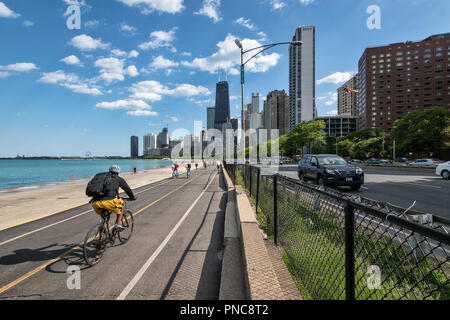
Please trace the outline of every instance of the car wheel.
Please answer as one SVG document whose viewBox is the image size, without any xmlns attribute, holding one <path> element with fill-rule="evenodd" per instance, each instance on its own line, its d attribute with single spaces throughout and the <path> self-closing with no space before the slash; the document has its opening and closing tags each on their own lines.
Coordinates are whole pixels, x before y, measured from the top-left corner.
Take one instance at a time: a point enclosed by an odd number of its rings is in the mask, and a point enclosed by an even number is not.
<svg viewBox="0 0 450 320">
<path fill-rule="evenodd" d="M 321 176 L 318 176 L 317 180 L 317 184 L 320 186 L 326 187 L 325 179 Z"/>
<path fill-rule="evenodd" d="M 298 173 L 298 177 L 300 181 L 305 183 L 307 182 L 305 177 L 303 173 L 300 171 Z"/>
<path fill-rule="evenodd" d="M 360 189 L 361 187 L 361 185 L 352 185 L 351 188 L 353 191 L 356 191 Z"/>
<path fill-rule="evenodd" d="M 443 178 L 447 180 L 450 179 L 450 172 L 446 170 L 442 171 L 441 175 Z"/>
</svg>

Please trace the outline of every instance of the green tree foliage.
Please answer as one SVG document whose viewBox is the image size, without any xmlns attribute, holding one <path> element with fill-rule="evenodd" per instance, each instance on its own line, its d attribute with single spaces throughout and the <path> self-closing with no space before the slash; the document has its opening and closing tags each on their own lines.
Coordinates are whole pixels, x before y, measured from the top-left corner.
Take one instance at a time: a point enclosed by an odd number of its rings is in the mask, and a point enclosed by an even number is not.
<svg viewBox="0 0 450 320">
<path fill-rule="evenodd" d="M 325 144 L 325 124 L 323 120 L 316 120 L 318 121 L 307 122 L 303 122 L 299 123 L 292 129 L 290 133 L 284 136 L 280 137 L 280 150 L 283 154 L 288 155 L 292 155 L 296 154 L 297 150 L 303 147 L 303 146 L 307 146 L 311 149 L 312 146 L 318 144 Z"/>
<path fill-rule="evenodd" d="M 426 156 L 429 152 L 433 152 L 438 158 L 442 150 L 450 148 L 450 111 L 442 107 L 435 107 L 430 109 L 421 111 L 414 111 L 394 122 L 395 127 L 392 133 L 393 138 L 395 138 L 398 150 L 398 154 L 407 155 L 410 151 L 419 156 L 423 155 Z"/>
</svg>

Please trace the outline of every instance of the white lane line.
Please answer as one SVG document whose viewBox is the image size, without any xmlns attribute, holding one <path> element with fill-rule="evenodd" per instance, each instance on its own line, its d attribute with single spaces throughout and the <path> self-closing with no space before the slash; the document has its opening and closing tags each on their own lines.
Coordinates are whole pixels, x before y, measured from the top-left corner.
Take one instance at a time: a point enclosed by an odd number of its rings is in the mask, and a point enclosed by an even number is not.
<svg viewBox="0 0 450 320">
<path fill-rule="evenodd" d="M 4 245 L 9 243 L 27 236 L 38 232 L 52 227 L 59 224 L 69 221 L 93 211 L 93 209 L 89 210 L 74 216 L 46 226 L 40 228 L 26 233 L 16 237 L 10 239 L 3 242 L 0 242 L 0 246 Z M 172 181 L 173 180 L 169 180 L 161 184 L 156 185 L 152 187 L 135 193 L 136 195 L 155 188 L 166 184 Z"/>
<path fill-rule="evenodd" d="M 213 177 L 207 186 L 197 198 L 194 202 L 185 213 L 183 216 L 167 236 L 156 250 L 145 263 L 134 277 L 126 287 L 117 298 L 116 300 L 124 300 L 135 286 L 150 266 L 162 251 L 178 229 L 190 213 L 194 207 L 204 194 L 214 180 L 214 179 L 217 174 L 216 172 Z"/>
</svg>

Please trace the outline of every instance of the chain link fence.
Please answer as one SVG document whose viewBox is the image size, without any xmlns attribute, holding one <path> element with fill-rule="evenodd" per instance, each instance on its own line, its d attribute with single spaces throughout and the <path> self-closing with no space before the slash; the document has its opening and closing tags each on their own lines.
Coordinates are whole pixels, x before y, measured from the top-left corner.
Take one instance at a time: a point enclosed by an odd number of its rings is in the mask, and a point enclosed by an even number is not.
<svg viewBox="0 0 450 320">
<path fill-rule="evenodd" d="M 259 213 L 265 218 L 266 226 L 272 233 L 275 244 L 282 248 L 287 258 L 291 272 L 312 299 L 331 300 L 353 299 L 362 300 L 450 300 L 450 237 L 447 231 L 448 225 L 446 219 L 405 209 L 359 197 L 349 196 L 334 190 L 317 187 L 280 175 L 262 175 L 258 167 L 228 164 L 226 168 L 231 177 L 236 169 L 234 181 L 245 186 L 254 200 Z"/>
</svg>

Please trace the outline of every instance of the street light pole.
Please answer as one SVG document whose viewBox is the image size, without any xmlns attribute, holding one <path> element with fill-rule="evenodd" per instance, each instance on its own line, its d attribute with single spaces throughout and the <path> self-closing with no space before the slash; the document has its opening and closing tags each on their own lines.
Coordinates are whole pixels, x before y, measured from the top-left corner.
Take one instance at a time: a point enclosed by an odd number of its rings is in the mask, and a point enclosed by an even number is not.
<svg viewBox="0 0 450 320">
<path fill-rule="evenodd" d="M 283 42 L 264 45 L 253 48 L 245 50 L 241 42 L 236 38 L 235 42 L 241 52 L 241 92 L 242 114 L 241 120 L 242 124 L 242 135 L 241 140 L 243 160 L 243 164 L 245 165 L 246 159 L 246 147 L 245 134 L 246 128 L 245 124 L 244 99 L 245 70 L 245 65 L 251 60 L 258 55 L 267 50 L 275 46 L 283 44 L 287 44 L 299 46 L 303 44 L 303 41 Z M 245 61 L 244 60 L 244 56 L 246 53 L 260 49 L 258 52 Z M 245 176 L 245 169 L 244 174 Z"/>
</svg>

